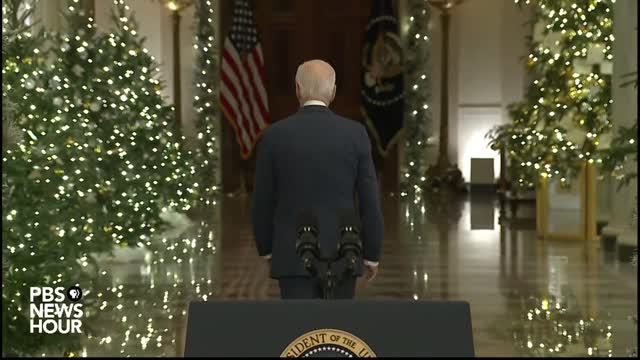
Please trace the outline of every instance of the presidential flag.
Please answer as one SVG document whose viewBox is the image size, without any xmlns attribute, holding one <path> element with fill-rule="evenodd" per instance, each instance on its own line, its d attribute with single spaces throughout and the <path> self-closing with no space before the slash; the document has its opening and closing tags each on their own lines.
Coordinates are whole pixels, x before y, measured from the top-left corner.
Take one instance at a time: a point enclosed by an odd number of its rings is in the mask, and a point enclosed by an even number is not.
<svg viewBox="0 0 640 360">
<path fill-rule="evenodd" d="M 244 159 L 249 158 L 263 130 L 270 124 L 263 55 L 251 6 L 247 0 L 235 0 L 231 31 L 225 40 L 221 63 L 220 92 L 220 101 L 222 109 L 235 131 L 236 138 L 241 150 L 241 154 Z"/>
<path fill-rule="evenodd" d="M 377 144 L 378 150 L 383 157 L 395 143 L 403 126 L 404 100 L 404 60 L 402 44 L 399 34 L 398 22 L 392 11 L 391 0 L 374 0 L 372 14 L 366 28 L 362 62 L 361 92 L 362 96 L 362 110 L 367 124 Z"/>
</svg>

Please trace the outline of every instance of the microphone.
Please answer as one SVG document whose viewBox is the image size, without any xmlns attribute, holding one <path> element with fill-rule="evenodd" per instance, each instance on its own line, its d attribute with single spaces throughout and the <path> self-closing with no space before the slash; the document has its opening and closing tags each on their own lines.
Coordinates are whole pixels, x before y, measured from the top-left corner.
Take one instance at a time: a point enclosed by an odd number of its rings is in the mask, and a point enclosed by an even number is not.
<svg viewBox="0 0 640 360">
<path fill-rule="evenodd" d="M 362 250 L 362 243 L 360 237 L 360 224 L 359 219 L 352 210 L 344 210 L 340 213 L 339 222 L 340 237 L 339 252 L 340 257 L 345 258 L 347 262 L 347 269 L 354 272 L 357 259 L 361 256 Z"/>
<path fill-rule="evenodd" d="M 296 228 L 297 233 L 296 248 L 296 253 L 303 261 L 305 269 L 311 274 L 315 274 L 314 259 L 318 257 L 319 249 L 317 236 L 318 232 L 318 221 L 315 213 L 310 210 L 304 210 L 299 214 Z"/>
</svg>

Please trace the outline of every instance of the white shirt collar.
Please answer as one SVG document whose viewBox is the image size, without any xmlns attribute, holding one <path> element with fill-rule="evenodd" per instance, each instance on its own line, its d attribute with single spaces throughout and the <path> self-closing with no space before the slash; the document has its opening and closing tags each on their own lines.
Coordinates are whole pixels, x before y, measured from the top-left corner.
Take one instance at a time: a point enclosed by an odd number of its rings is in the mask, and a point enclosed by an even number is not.
<svg viewBox="0 0 640 360">
<path fill-rule="evenodd" d="M 317 100 L 308 100 L 302 105 L 304 106 L 315 105 L 328 106 L 323 101 Z"/>
</svg>

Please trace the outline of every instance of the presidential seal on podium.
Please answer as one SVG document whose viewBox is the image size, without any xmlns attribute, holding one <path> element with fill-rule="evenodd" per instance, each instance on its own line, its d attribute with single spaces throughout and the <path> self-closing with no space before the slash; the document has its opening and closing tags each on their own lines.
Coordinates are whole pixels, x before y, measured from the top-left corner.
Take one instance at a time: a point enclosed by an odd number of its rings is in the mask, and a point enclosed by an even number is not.
<svg viewBox="0 0 640 360">
<path fill-rule="evenodd" d="M 372 350 L 363 340 L 347 332 L 333 329 L 321 329 L 306 333 L 296 339 L 287 346 L 280 356 L 281 357 L 377 357 Z"/>
</svg>

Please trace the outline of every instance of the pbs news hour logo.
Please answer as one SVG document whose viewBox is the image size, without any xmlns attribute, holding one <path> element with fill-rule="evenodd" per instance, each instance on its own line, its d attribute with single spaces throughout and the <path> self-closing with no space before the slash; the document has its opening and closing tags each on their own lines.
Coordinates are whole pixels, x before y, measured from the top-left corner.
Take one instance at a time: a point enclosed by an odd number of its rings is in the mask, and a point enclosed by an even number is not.
<svg viewBox="0 0 640 360">
<path fill-rule="evenodd" d="M 72 286 L 66 289 L 63 287 L 30 287 L 30 334 L 77 334 L 82 332 L 83 305 L 79 302 L 82 297 L 82 290 L 77 286 Z"/>
</svg>

